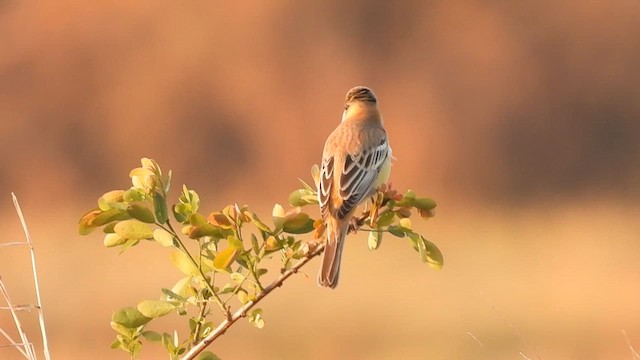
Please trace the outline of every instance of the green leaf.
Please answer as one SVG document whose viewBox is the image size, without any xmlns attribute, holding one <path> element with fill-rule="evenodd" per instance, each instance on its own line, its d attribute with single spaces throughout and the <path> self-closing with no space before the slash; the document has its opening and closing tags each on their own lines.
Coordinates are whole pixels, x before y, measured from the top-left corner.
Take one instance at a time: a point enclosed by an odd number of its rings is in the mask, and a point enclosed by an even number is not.
<svg viewBox="0 0 640 360">
<path fill-rule="evenodd" d="M 423 210 L 430 210 L 434 209 L 437 205 L 435 201 L 433 199 L 427 198 L 419 198 L 415 200 L 414 205 L 417 208 Z"/>
<path fill-rule="evenodd" d="M 262 231 L 263 231 L 268 234 L 271 234 L 272 230 L 258 218 L 257 214 L 253 213 L 251 215 L 251 221 L 256 227 Z"/>
<path fill-rule="evenodd" d="M 128 214 L 132 217 L 142 222 L 151 224 L 155 223 L 155 218 L 153 212 L 148 208 L 140 204 L 131 204 L 127 209 Z"/>
<path fill-rule="evenodd" d="M 295 207 L 299 206 L 303 206 L 313 204 L 317 204 L 318 202 L 317 196 L 314 191 L 307 189 L 300 189 L 291 193 L 288 199 L 289 204 Z"/>
<path fill-rule="evenodd" d="M 291 216 L 287 216 L 283 224 L 283 231 L 287 233 L 294 234 L 303 234 L 308 233 L 314 230 L 313 223 L 315 222 L 305 213 L 301 212 Z"/>
<path fill-rule="evenodd" d="M 396 206 L 403 207 L 409 207 L 414 206 L 415 201 L 416 197 L 415 193 L 411 190 L 408 190 L 405 194 L 402 199 L 401 199 L 396 202 Z"/>
<path fill-rule="evenodd" d="M 401 238 L 405 237 L 405 233 L 401 228 L 401 227 L 394 225 L 390 226 L 389 226 L 387 230 L 393 235 Z"/>
<path fill-rule="evenodd" d="M 243 243 L 239 238 L 234 235 L 231 235 L 227 237 L 228 244 L 236 249 L 240 250 L 244 250 Z"/>
<path fill-rule="evenodd" d="M 232 246 L 228 246 L 228 247 L 218 253 L 214 260 L 213 265 L 215 269 L 221 270 L 225 270 L 232 264 L 240 250 Z"/>
<path fill-rule="evenodd" d="M 376 224 L 380 227 L 388 226 L 392 224 L 395 217 L 395 213 L 392 211 L 386 210 L 382 213 L 381 213 L 376 221 Z"/>
<path fill-rule="evenodd" d="M 144 331 L 143 330 L 142 335 L 146 340 L 153 342 L 160 342 L 162 339 L 161 333 L 160 335 L 159 333 L 152 331 Z"/>
<path fill-rule="evenodd" d="M 144 192 L 139 189 L 133 188 L 131 188 L 123 193 L 123 200 L 130 203 L 133 202 L 142 201 L 146 199 L 146 196 Z"/>
<path fill-rule="evenodd" d="M 255 255 L 259 255 L 260 251 L 260 246 L 256 237 L 255 234 L 251 234 L 250 238 L 251 240 L 252 249 Z"/>
<path fill-rule="evenodd" d="M 207 351 L 202 353 L 195 359 L 198 360 L 221 360 L 220 358 L 211 352 L 209 351 Z"/>
<path fill-rule="evenodd" d="M 175 245 L 174 240 L 174 236 L 166 230 L 158 228 L 153 231 L 153 239 L 161 245 L 165 247 L 174 247 Z"/>
<path fill-rule="evenodd" d="M 443 256 L 441 252 L 435 244 L 429 241 L 423 237 L 421 237 L 425 247 L 427 254 L 427 264 L 431 267 L 437 270 L 441 270 L 444 264 L 444 260 Z"/>
<path fill-rule="evenodd" d="M 103 227 L 103 231 L 105 234 L 114 233 L 115 233 L 115 231 L 114 229 L 117 222 L 111 222 Z"/>
<path fill-rule="evenodd" d="M 185 279 L 191 279 L 191 276 L 184 278 L 177 283 L 172 290 L 171 290 L 164 288 L 160 289 L 165 296 L 167 301 L 179 300 L 180 301 L 186 301 L 185 296 L 182 295 L 177 292 L 179 291 L 174 291 L 179 282 Z"/>
<path fill-rule="evenodd" d="M 229 283 L 228 283 L 223 286 L 223 288 L 217 293 L 220 295 L 231 293 L 233 293 L 238 286 L 237 285 L 233 285 Z"/>
<path fill-rule="evenodd" d="M 171 312 L 177 308 L 174 305 L 166 301 L 152 300 L 144 300 L 137 305 L 138 311 L 148 318 L 157 318 L 165 315 Z"/>
<path fill-rule="evenodd" d="M 260 268 L 256 270 L 256 276 L 259 278 L 264 275 L 268 272 L 268 269 L 264 268 Z"/>
<path fill-rule="evenodd" d="M 133 329 L 143 325 L 149 322 L 151 318 L 145 316 L 137 309 L 133 307 L 126 307 L 115 311 L 112 317 L 112 321 L 128 328 Z"/>
<path fill-rule="evenodd" d="M 112 203 L 118 203 L 123 201 L 123 197 L 124 191 L 122 190 L 115 190 L 106 193 L 98 199 L 98 205 L 101 210 L 106 211 L 112 209 Z"/>
<path fill-rule="evenodd" d="M 122 221 L 115 225 L 114 230 L 119 236 L 128 240 L 133 240 L 148 239 L 153 238 L 152 228 L 147 224 L 133 219 Z"/>
<path fill-rule="evenodd" d="M 110 325 L 112 329 L 116 331 L 117 333 L 122 335 L 126 338 L 130 338 L 134 337 L 134 333 L 136 332 L 137 328 L 129 328 L 117 323 L 113 321 L 110 321 Z"/>
<path fill-rule="evenodd" d="M 188 234 L 189 238 L 194 239 L 198 239 L 203 237 L 208 236 L 215 238 L 223 238 L 227 232 L 232 232 L 232 230 L 227 229 L 223 229 L 207 223 L 199 225 L 193 225 L 190 229 Z"/>
<path fill-rule="evenodd" d="M 370 233 L 369 231 L 368 242 L 368 246 L 370 250 L 374 250 L 378 249 L 381 243 L 383 233 L 379 231 L 371 231 Z"/>
<path fill-rule="evenodd" d="M 165 224 L 168 219 L 168 211 L 165 197 L 161 194 L 155 191 L 153 199 L 153 203 L 155 212 L 155 216 L 157 220 L 160 224 Z"/>
</svg>

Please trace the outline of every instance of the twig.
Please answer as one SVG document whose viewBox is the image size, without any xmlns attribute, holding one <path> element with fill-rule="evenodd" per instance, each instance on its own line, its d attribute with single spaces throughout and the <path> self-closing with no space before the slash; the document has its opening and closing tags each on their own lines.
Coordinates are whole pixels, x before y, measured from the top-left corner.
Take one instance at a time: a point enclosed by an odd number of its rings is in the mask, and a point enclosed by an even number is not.
<svg viewBox="0 0 640 360">
<path fill-rule="evenodd" d="M 1 243 L 0 246 L 1 247 L 20 246 L 26 246 L 30 245 L 26 242 L 13 242 L 9 243 Z"/>
<path fill-rule="evenodd" d="M 32 268 L 37 304 L 38 313 L 43 345 L 43 352 L 46 360 L 50 360 L 50 355 L 48 345 L 44 317 L 40 293 L 35 259 L 35 251 L 25 220 L 16 196 L 13 192 L 12 196 L 15 208 L 21 223 L 30 251 Z"/>
<path fill-rule="evenodd" d="M 541 359 L 535 350 L 530 344 L 530 343 L 526 341 L 521 333 L 513 324 L 507 316 L 501 312 L 493 302 L 491 302 L 483 290 L 479 290 L 484 299 L 486 303 L 490 305 L 493 310 L 503 319 L 515 334 L 518 340 L 533 354 L 536 359 Z M 518 353 L 526 359 L 531 359 L 522 352 Z"/>
<path fill-rule="evenodd" d="M 625 339 L 627 345 L 631 352 L 633 359 L 636 360 L 640 359 L 640 355 L 631 344 L 629 339 L 625 330 L 622 330 L 622 333 Z"/>
<path fill-rule="evenodd" d="M 491 352 L 489 348 L 479 339 L 471 332 L 466 332 L 466 336 L 467 335 L 473 339 L 479 346 L 485 349 L 488 353 L 492 355 L 493 358 L 498 359 L 499 359 L 497 355 L 495 353 Z"/>
<path fill-rule="evenodd" d="M 227 329 L 239 319 L 246 316 L 247 312 L 257 304 L 274 289 L 281 286 L 285 280 L 295 273 L 312 259 L 320 254 L 324 251 L 325 243 L 319 245 L 289 270 L 284 271 L 276 280 L 264 288 L 264 290 L 257 295 L 255 299 L 247 303 L 240 308 L 227 319 L 223 321 L 209 334 L 204 338 L 180 359 L 183 360 L 192 360 L 216 339 L 220 336 L 225 333 Z"/>
<path fill-rule="evenodd" d="M 23 344 L 22 343 L 18 343 L 7 333 L 1 328 L 0 327 L 0 332 L 10 343 L 9 345 L 5 345 L 1 347 L 6 347 L 10 346 L 14 347 L 20 351 L 25 358 L 29 358 L 27 354 L 23 348 Z"/>
<path fill-rule="evenodd" d="M 22 341 L 23 347 L 25 351 L 21 353 L 23 353 L 27 359 L 35 359 L 35 355 L 29 345 L 30 343 L 19 319 L 10 299 L 9 295 L 4 283 L 0 276 L 0 291 L 3 295 L 10 309 L 10 311 L 14 319 L 15 324 L 19 334 Z M 14 341 L 13 343 L 17 345 Z"/>
</svg>

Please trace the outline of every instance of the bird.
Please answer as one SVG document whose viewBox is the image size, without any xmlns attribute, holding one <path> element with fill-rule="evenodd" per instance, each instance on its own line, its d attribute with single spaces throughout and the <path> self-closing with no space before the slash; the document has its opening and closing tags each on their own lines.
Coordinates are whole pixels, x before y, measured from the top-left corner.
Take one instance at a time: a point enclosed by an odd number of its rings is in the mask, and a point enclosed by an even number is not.
<svg viewBox="0 0 640 360">
<path fill-rule="evenodd" d="M 358 206 L 376 193 L 377 189 L 388 180 L 390 173 L 392 153 L 376 96 L 370 88 L 363 86 L 355 86 L 347 92 L 341 122 L 328 137 L 324 146 L 320 170 L 320 178 L 317 185 L 320 212 L 326 227 L 326 243 L 318 280 L 318 286 L 335 289 L 338 284 L 344 242 L 354 214 Z"/>
</svg>

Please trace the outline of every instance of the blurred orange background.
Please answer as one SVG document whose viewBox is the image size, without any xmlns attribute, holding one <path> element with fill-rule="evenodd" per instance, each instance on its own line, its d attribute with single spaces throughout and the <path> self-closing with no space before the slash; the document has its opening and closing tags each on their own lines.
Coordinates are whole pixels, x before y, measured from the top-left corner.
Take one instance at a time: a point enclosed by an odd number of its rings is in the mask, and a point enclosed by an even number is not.
<svg viewBox="0 0 640 360">
<path fill-rule="evenodd" d="M 130 186 L 128 173 L 144 156 L 156 159 L 165 170 L 172 169 L 175 199 L 183 182 L 201 194 L 203 213 L 237 201 L 267 215 L 274 203 L 283 203 L 320 156 L 325 138 L 340 120 L 345 92 L 354 85 L 369 85 L 377 94 L 394 152 L 393 185 L 438 200 L 438 217 L 419 226 L 445 254 L 445 268 L 439 272 L 428 269 L 406 243 L 388 237 L 377 252 L 368 251 L 363 233 L 349 239 L 340 287 L 334 292 L 316 287 L 317 260 L 264 301 L 266 327 L 261 331 L 242 321 L 210 348 L 223 359 L 634 359 L 631 347 L 640 349 L 640 260 L 640 187 L 640 2 L 630 0 L 596 1 L 432 1 L 428 2 L 342 1 L 209 2 L 5 1 L 0 4 L 0 207 L 3 243 L 24 239 L 9 193 L 17 193 L 35 243 L 46 322 L 54 359 L 127 359 L 123 352 L 108 349 L 114 335 L 108 324 L 113 309 L 160 297 L 160 287 L 171 287 L 181 275 L 168 263 L 168 251 L 148 242 L 120 255 L 117 250 L 104 248 L 99 233 L 83 238 L 77 234 L 77 220 L 104 192 Z M 34 296 L 26 248 L 0 248 L 0 273 L 16 303 L 33 303 Z M 158 344 L 146 344 L 140 359 L 167 358 Z M 26 314 L 23 321 L 33 341 L 40 343 L 34 314 Z M 0 326 L 17 338 L 9 312 L 1 311 Z M 0 346 L 0 359 L 20 359 L 17 350 Z M 164 318 L 153 330 L 170 330 L 182 323 Z"/>
</svg>

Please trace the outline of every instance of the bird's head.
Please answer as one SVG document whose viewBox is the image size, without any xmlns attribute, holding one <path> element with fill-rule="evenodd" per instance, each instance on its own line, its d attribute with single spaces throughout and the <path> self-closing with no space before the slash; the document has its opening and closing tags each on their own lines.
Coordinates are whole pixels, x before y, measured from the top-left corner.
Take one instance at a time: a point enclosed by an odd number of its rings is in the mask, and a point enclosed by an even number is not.
<svg viewBox="0 0 640 360">
<path fill-rule="evenodd" d="M 345 97 L 345 110 L 348 109 L 351 104 L 356 102 L 360 102 L 376 104 L 377 103 L 377 99 L 375 95 L 372 90 L 364 86 L 356 86 L 348 91 Z"/>
</svg>

